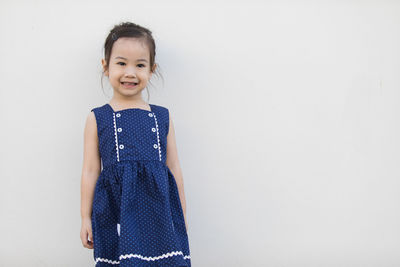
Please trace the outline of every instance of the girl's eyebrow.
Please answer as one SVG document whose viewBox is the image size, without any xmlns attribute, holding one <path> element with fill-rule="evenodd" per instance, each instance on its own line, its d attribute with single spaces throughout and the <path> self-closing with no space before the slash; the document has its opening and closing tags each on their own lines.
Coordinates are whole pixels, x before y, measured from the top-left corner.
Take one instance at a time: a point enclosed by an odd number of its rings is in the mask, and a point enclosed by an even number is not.
<svg viewBox="0 0 400 267">
<path fill-rule="evenodd" d="M 122 59 L 127 60 L 127 59 L 123 57 L 118 56 L 114 58 L 117 59 Z M 139 59 L 136 61 L 142 61 L 147 62 L 147 60 L 145 59 Z"/>
</svg>

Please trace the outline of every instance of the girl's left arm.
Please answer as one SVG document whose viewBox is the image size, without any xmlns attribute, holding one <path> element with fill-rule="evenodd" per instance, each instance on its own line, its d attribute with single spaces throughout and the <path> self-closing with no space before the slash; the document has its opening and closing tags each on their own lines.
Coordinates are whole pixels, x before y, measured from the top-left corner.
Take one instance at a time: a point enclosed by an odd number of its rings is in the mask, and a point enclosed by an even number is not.
<svg viewBox="0 0 400 267">
<path fill-rule="evenodd" d="M 166 164 L 174 175 L 178 188 L 181 204 L 185 218 L 185 222 L 186 220 L 186 203 L 184 189 L 184 184 L 182 172 L 179 162 L 176 143 L 175 137 L 175 133 L 171 115 L 169 117 L 169 129 L 167 139 L 167 153 Z"/>
</svg>

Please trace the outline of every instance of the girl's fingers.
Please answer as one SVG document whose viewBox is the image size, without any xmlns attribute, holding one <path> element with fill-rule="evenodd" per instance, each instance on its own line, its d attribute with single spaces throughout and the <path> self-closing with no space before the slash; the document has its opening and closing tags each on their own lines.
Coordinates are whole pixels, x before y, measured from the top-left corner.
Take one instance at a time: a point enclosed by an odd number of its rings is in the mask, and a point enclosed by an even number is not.
<svg viewBox="0 0 400 267">
<path fill-rule="evenodd" d="M 85 231 L 85 232 L 81 234 L 81 240 L 84 247 L 91 249 L 93 248 L 93 241 L 91 232 Z M 88 235 L 90 239 L 89 241 L 88 239 Z"/>
<path fill-rule="evenodd" d="M 87 241 L 87 246 L 86 247 L 90 249 L 94 248 L 93 247 L 93 242 L 89 241 Z"/>
<path fill-rule="evenodd" d="M 87 248 L 93 248 L 93 237 L 91 229 L 89 230 L 88 231 L 88 235 L 90 240 L 87 241 L 89 247 Z"/>
<path fill-rule="evenodd" d="M 91 248 L 89 249 L 93 248 L 93 242 L 88 240 L 87 241 L 86 239 L 84 247 L 85 246 L 87 248 Z"/>
</svg>

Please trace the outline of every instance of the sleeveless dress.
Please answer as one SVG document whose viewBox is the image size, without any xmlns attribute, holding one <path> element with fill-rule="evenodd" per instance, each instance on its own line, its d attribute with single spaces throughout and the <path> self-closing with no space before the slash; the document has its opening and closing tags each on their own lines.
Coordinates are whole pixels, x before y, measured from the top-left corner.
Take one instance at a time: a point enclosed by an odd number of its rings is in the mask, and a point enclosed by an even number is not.
<svg viewBox="0 0 400 267">
<path fill-rule="evenodd" d="M 92 229 L 94 248 L 95 267 L 108 266 L 191 266 L 191 260 L 187 233 L 176 181 L 166 162 L 166 154 L 167 138 L 169 127 L 169 110 L 162 106 L 150 104 L 151 111 L 133 107 L 116 112 L 108 103 L 92 109 L 96 118 L 99 147 L 102 169 L 95 186 L 92 210 Z"/>
</svg>

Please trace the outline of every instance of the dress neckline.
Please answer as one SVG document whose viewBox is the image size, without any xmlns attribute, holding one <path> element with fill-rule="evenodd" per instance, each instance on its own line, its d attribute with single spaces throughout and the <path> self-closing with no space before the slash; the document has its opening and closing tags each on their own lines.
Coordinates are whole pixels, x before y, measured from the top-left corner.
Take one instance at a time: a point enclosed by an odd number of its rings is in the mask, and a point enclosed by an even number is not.
<svg viewBox="0 0 400 267">
<path fill-rule="evenodd" d="M 150 110 L 146 110 L 141 108 L 128 108 L 117 111 L 114 110 L 112 106 L 108 103 L 105 104 L 110 108 L 112 112 L 116 113 L 128 110 L 139 110 L 149 112 L 153 112 L 153 108 L 152 104 L 149 104 L 150 108 Z"/>
</svg>

